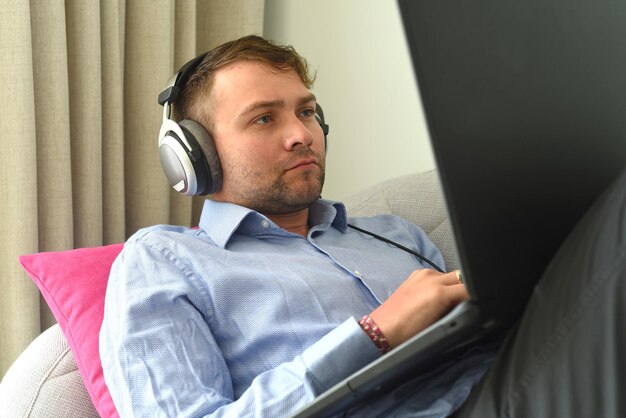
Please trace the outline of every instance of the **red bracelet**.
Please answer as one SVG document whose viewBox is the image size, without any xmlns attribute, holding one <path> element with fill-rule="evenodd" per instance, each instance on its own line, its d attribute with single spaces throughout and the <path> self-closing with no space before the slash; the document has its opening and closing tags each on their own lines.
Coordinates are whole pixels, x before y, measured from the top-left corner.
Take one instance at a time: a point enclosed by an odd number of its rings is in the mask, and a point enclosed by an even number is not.
<svg viewBox="0 0 626 418">
<path fill-rule="evenodd" d="M 369 315 L 364 315 L 358 322 L 361 327 L 380 351 L 384 354 L 391 350 L 391 347 L 388 341 L 378 326 Z"/>
</svg>

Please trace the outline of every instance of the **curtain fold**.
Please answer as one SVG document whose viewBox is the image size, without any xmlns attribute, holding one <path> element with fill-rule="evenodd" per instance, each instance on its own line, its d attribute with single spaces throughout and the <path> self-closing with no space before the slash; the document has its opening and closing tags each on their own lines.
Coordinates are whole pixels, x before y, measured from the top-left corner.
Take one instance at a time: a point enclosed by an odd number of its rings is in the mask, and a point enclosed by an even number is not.
<svg viewBox="0 0 626 418">
<path fill-rule="evenodd" d="M 124 0 L 119 1 L 104 1 L 100 2 L 102 31 L 101 40 L 102 78 L 102 211 L 103 221 L 101 225 L 103 244 L 110 244 L 123 241 L 126 236 L 125 208 L 124 173 L 124 123 L 125 119 L 124 110 L 124 103 L 125 29 L 126 13 Z"/>
<path fill-rule="evenodd" d="M 71 248 L 74 244 L 73 220 L 72 175 L 70 131 L 70 115 L 67 40 L 65 28 L 65 14 L 62 0 L 42 3 L 39 7 L 31 8 L 32 58 L 33 62 L 32 71 L 34 78 L 34 113 L 36 121 L 36 146 L 37 164 L 33 167 L 26 166 L 37 180 L 37 206 L 30 209 L 27 213 L 38 215 L 38 251 L 45 251 Z M 55 321 L 43 298 L 40 298 L 40 321 L 42 330 L 52 325 Z"/>
<path fill-rule="evenodd" d="M 92 1 L 85 2 L 71 1 L 66 3 L 66 25 L 69 86 L 70 134 L 72 169 L 72 187 L 74 242 L 74 247 L 90 247 L 102 244 L 102 89 L 101 81 L 102 77 L 100 15 L 99 3 Z"/>
<path fill-rule="evenodd" d="M 0 157 L 0 177 L 2 196 L 0 213 L 0 378 L 24 348 L 42 331 L 55 321 L 36 288 L 20 267 L 17 259 L 18 255 L 43 251 L 55 251 L 121 242 L 141 227 L 159 223 L 196 225 L 204 197 L 182 197 L 171 190 L 161 170 L 156 144 L 163 112 L 155 99 L 173 72 L 189 59 L 227 40 L 253 33 L 262 34 L 264 1 L 260 0 L 225 1 L 221 0 L 109 0 L 93 1 L 71 0 L 0 0 L 0 48 L 4 62 L 0 67 L 6 97 L 0 103 L 0 127 L 3 133 Z"/>
<path fill-rule="evenodd" d="M 2 375 L 10 362 L 39 332 L 40 322 L 38 291 L 25 277 L 16 261 L 17 254 L 38 251 L 37 176 L 31 171 L 37 164 L 37 154 L 33 58 L 31 52 L 30 8 L 27 2 L 14 2 L 4 0 L 0 9 L 0 43 L 2 56 L 5 61 L 0 67 L 3 92 L 9 95 L 0 101 L 0 116 L 2 136 L 2 151 L 0 155 L 0 175 L 2 179 L 2 201 L 0 205 L 0 238 L 2 242 L 0 253 L 0 284 L 1 288 L 0 313 L 1 338 L 0 343 L 0 364 Z"/>
</svg>

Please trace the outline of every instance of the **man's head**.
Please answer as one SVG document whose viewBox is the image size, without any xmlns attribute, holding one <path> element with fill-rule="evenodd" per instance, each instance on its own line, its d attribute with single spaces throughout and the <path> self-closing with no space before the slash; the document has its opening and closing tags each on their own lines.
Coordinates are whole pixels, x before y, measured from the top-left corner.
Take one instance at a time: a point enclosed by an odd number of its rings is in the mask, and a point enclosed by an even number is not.
<svg viewBox="0 0 626 418">
<path fill-rule="evenodd" d="M 213 199 L 240 204 L 267 214 L 291 213 L 306 208 L 320 196 L 324 177 L 324 135 L 315 117 L 316 98 L 309 90 L 313 82 L 306 62 L 291 46 L 278 46 L 257 36 L 249 36 L 221 45 L 207 54 L 189 79 L 176 104 L 179 118 L 192 119 L 204 126 L 213 138 L 222 165 L 223 177 L 222 188 L 213 194 Z"/>
</svg>

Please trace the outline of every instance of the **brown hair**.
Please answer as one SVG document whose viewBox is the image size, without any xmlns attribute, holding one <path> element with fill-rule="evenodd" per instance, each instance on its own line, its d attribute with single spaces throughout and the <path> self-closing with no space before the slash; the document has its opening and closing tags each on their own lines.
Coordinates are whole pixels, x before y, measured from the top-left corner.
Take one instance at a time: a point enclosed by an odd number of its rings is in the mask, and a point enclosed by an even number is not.
<svg viewBox="0 0 626 418">
<path fill-rule="evenodd" d="M 210 131 L 214 130 L 211 125 L 209 112 L 205 102 L 211 91 L 213 80 L 213 75 L 215 71 L 227 65 L 237 61 L 257 61 L 268 64 L 280 71 L 286 71 L 294 70 L 307 88 L 311 88 L 315 79 L 315 75 L 310 75 L 307 61 L 290 46 L 277 45 L 257 35 L 250 35 L 223 44 L 208 52 L 189 79 L 176 103 L 177 107 L 176 115 L 179 119 L 190 118 L 202 124 Z"/>
</svg>

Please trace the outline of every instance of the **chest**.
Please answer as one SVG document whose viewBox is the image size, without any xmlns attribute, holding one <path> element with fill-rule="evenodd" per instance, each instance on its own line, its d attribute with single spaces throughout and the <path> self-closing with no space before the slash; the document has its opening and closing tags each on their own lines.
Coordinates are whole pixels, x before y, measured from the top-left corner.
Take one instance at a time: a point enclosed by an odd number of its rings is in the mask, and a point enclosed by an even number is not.
<svg viewBox="0 0 626 418">
<path fill-rule="evenodd" d="M 306 322 L 326 323 L 330 329 L 352 316 L 358 316 L 370 312 L 389 296 L 408 276 L 412 271 L 421 267 L 414 257 L 396 248 L 372 239 L 347 240 L 343 243 L 298 239 L 279 239 L 268 237 L 259 239 L 234 242 L 227 251 L 206 260 L 206 284 L 214 311 L 214 326 L 224 328 L 236 322 L 245 328 L 266 327 L 283 329 Z"/>
</svg>

